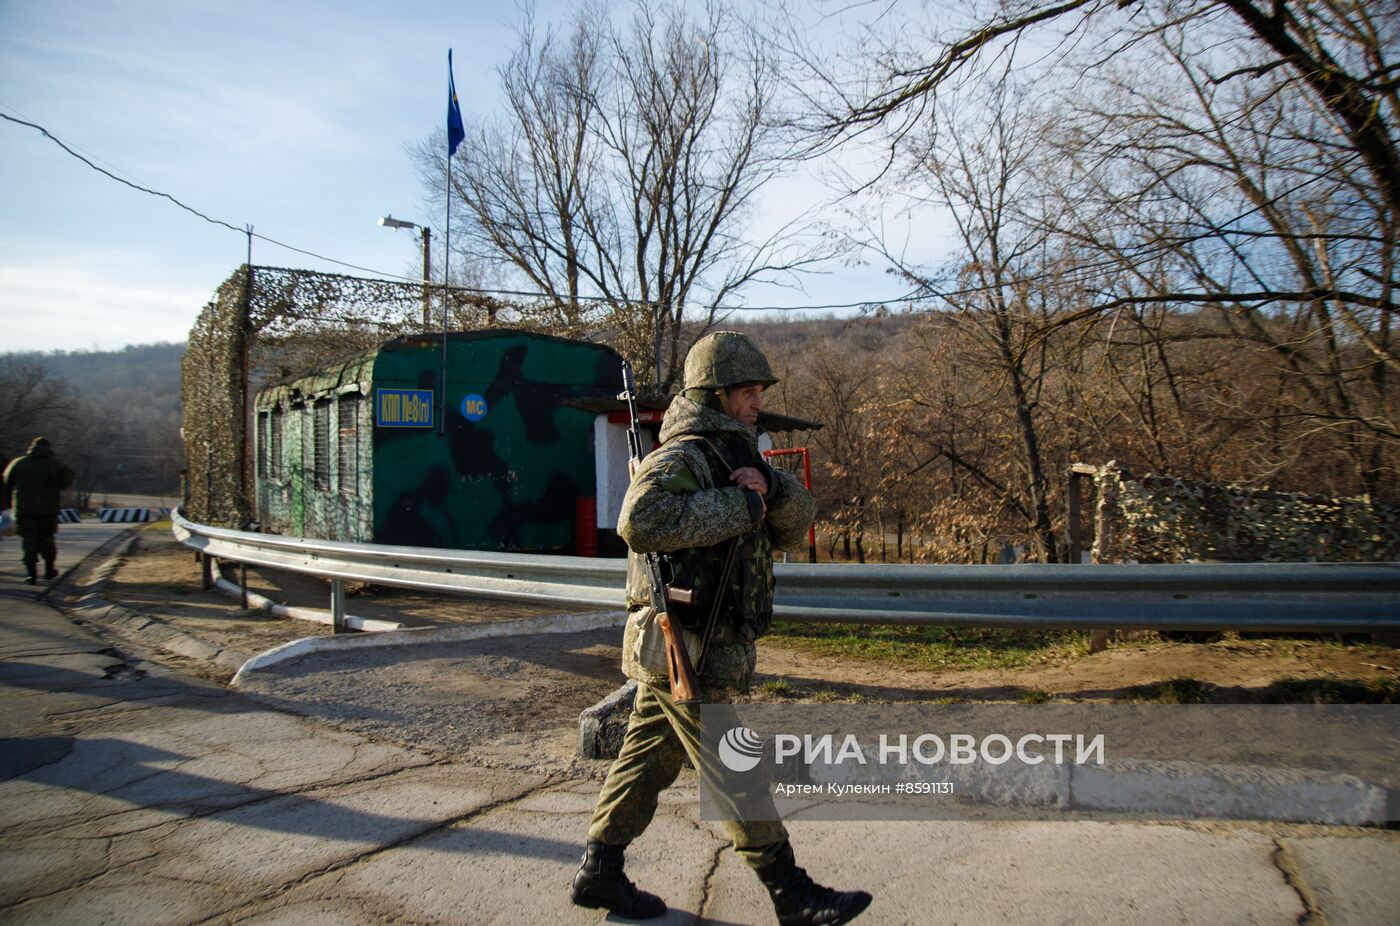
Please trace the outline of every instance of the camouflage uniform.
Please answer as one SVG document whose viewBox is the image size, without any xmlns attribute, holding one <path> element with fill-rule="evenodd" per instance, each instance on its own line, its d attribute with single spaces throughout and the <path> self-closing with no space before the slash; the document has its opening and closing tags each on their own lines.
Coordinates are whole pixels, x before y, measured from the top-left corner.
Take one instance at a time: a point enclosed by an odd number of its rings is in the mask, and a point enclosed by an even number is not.
<svg viewBox="0 0 1400 926">
<path fill-rule="evenodd" d="M 730 583 L 707 651 L 701 653 L 700 638 L 687 632 L 687 643 L 698 668 L 703 698 L 710 703 L 726 701 L 730 690 L 747 691 L 757 658 L 753 639 L 765 632 L 772 613 L 772 551 L 800 544 L 816 510 L 809 492 L 792 476 L 764 465 L 756 449 L 757 430 L 682 394 L 674 399 L 661 425 L 662 447 L 646 457 L 631 483 L 620 512 L 618 530 L 632 550 L 627 588 L 630 614 L 623 639 L 623 670 L 640 684 L 632 716 L 618 759 L 608 775 L 588 836 L 608 844 L 627 844 L 645 829 L 654 814 L 659 793 L 674 781 L 687 754 L 697 770 L 715 760 L 699 739 L 698 711 L 673 703 L 664 664 L 647 664 L 638 644 L 645 627 L 654 619 L 642 555 L 651 551 L 680 551 L 719 559 L 737 539 Z M 764 852 L 783 844 L 788 835 L 780 822 L 726 823 L 737 850 L 755 867 L 771 861 Z M 765 518 L 754 495 L 730 484 L 729 472 L 741 466 L 761 467 L 770 484 Z"/>
<path fill-rule="evenodd" d="M 673 783 L 687 754 L 698 770 L 715 760 L 700 739 L 699 711 L 673 703 L 665 669 L 638 659 L 638 637 L 653 617 L 641 552 L 696 550 L 719 559 L 738 538 L 728 594 L 706 652 L 701 653 L 699 637 L 686 632 L 686 643 L 699 667 L 701 694 L 709 703 L 727 701 L 729 690 L 748 690 L 757 656 L 753 643 L 773 614 L 773 551 L 800 543 L 816 509 L 811 496 L 796 478 L 761 464 L 756 429 L 678 394 L 661 425 L 661 448 L 645 458 L 623 501 L 617 529 L 632 550 L 626 584 L 630 615 L 623 638 L 623 671 L 638 682 L 637 701 L 616 762 L 608 774 L 588 836 L 611 845 L 623 845 L 641 835 L 657 809 L 657 795 Z M 782 844 L 788 836 L 781 822 L 738 822 L 726 825 L 736 850 L 753 866 L 769 862 L 763 851 Z M 743 465 L 762 467 L 770 486 L 767 517 L 754 508 L 754 495 L 729 484 L 728 472 Z"/>
<path fill-rule="evenodd" d="M 744 820 L 735 798 L 772 800 L 768 784 L 727 777 L 717 756 L 701 739 L 698 706 L 673 701 L 641 554 L 664 551 L 678 575 L 662 577 L 672 586 L 693 588 L 699 601 L 687 607 L 668 603 L 668 613 L 684 626 L 702 630 L 713 613 L 713 635 L 707 642 L 687 630 L 686 647 L 694 660 L 704 703 L 727 704 L 730 691 L 748 689 L 756 661 L 754 640 L 766 632 L 772 618 L 772 550 L 799 544 L 816 510 L 810 494 L 793 477 L 765 466 L 757 450 L 757 431 L 739 417 L 752 418 L 762 405 L 754 385 L 770 386 L 776 381 L 762 352 L 743 334 L 719 332 L 697 342 L 685 359 L 685 394 L 675 397 L 662 423 L 660 448 L 645 458 L 631 482 L 619 516 L 618 531 L 632 550 L 627 588 L 630 614 L 624 637 L 624 672 L 639 683 L 635 704 L 618 758 L 611 768 L 590 825 L 588 845 L 572 886 L 571 902 L 636 919 L 658 918 L 668 910 L 663 900 L 636 887 L 624 873 L 625 847 L 645 830 L 656 811 L 658 794 L 675 780 L 687 755 L 714 797 L 731 805 L 720 808 L 730 839 L 768 891 L 780 926 L 839 926 L 859 915 L 872 901 L 867 891 L 836 891 L 818 884 L 797 864 L 785 829 L 773 813 L 750 814 L 759 819 Z M 758 496 L 760 479 L 751 469 L 761 472 L 767 494 Z"/>
</svg>

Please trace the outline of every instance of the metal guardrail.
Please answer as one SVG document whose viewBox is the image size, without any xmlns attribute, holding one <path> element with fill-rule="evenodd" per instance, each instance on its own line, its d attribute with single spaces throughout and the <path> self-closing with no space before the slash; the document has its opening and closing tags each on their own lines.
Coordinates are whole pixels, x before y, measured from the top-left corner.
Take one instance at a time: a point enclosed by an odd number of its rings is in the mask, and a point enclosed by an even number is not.
<svg viewBox="0 0 1400 926">
<path fill-rule="evenodd" d="M 1267 631 L 1400 632 L 1400 563 L 926 566 L 777 564 L 776 618 L 785 620 L 1044 628 Z M 194 524 L 177 512 L 172 517 L 174 534 L 182 544 L 212 557 L 324 577 L 338 590 L 346 580 L 431 591 L 611 609 L 624 607 L 625 560 L 355 544 L 237 531 Z"/>
</svg>

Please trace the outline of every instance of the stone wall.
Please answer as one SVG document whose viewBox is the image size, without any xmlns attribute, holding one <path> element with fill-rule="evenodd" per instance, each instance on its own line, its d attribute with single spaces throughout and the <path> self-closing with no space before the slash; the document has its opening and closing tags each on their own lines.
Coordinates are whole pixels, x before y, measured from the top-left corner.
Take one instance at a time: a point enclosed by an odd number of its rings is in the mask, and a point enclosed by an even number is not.
<svg viewBox="0 0 1400 926">
<path fill-rule="evenodd" d="M 1218 485 L 1163 476 L 1135 476 L 1112 462 L 1094 471 L 1096 495 L 1094 562 L 1179 562 L 1190 561 L 1297 562 L 1400 561 L 1400 506 L 1376 502 L 1368 498 L 1328 498 Z"/>
</svg>

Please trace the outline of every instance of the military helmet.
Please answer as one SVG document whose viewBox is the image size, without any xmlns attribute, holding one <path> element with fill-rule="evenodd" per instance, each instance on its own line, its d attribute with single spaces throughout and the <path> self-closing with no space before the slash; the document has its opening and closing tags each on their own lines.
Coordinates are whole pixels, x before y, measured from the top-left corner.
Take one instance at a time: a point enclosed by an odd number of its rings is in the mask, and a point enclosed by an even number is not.
<svg viewBox="0 0 1400 926">
<path fill-rule="evenodd" d="M 737 332 L 722 331 L 710 334 L 696 342 L 686 356 L 684 370 L 684 388 L 718 389 L 743 384 L 757 383 L 767 387 L 777 382 L 765 355 L 749 337 Z"/>
</svg>

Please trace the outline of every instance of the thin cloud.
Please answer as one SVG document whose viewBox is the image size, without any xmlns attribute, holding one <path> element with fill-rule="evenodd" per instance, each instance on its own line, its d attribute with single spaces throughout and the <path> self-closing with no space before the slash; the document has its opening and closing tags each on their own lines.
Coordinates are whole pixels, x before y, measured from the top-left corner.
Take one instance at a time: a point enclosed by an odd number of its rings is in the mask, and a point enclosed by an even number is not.
<svg viewBox="0 0 1400 926">
<path fill-rule="evenodd" d="M 93 273 L 81 268 L 43 268 L 0 265 L 0 317 L 6 318 L 6 350 L 47 350 L 82 345 L 114 349 L 132 343 L 184 340 L 199 310 L 208 300 L 211 293 L 165 287 L 157 288 L 113 279 L 110 275 Z"/>
</svg>

